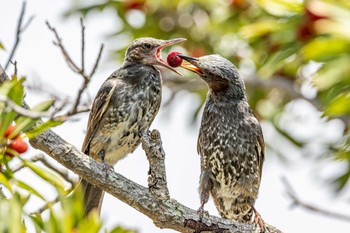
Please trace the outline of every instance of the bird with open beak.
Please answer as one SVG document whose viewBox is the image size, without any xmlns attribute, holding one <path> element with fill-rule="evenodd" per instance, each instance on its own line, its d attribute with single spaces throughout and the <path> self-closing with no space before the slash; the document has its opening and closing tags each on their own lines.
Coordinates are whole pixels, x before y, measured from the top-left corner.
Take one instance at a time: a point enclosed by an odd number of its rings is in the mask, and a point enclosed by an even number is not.
<svg viewBox="0 0 350 233">
<path fill-rule="evenodd" d="M 156 66 L 162 66 L 180 75 L 180 73 L 166 63 L 161 56 L 161 50 L 165 47 L 187 40 L 182 38 L 167 40 L 162 40 L 148 37 L 134 40 L 128 48 L 122 66 L 110 75 L 101 86 L 93 102 L 87 126 L 87 132 L 82 147 L 82 151 L 107 167 L 115 165 L 118 161 L 136 149 L 140 143 L 140 137 L 142 133 L 148 130 L 156 115 L 160 107 L 161 101 L 161 74 Z M 85 204 L 85 215 L 95 208 L 100 212 L 103 196 L 103 191 L 84 180 L 81 180 Z"/>
<path fill-rule="evenodd" d="M 254 208 L 254 205 L 257 198 L 261 179 L 263 160 L 264 162 L 264 150 L 265 146 L 261 127 L 258 121 L 255 117 L 247 101 L 245 93 L 245 85 L 236 67 L 229 61 L 219 55 L 209 55 L 196 58 L 182 55 L 177 55 L 189 63 L 181 63 L 182 67 L 199 75 L 201 79 L 205 81 L 209 89 L 202 117 L 197 147 L 201 160 L 201 166 L 200 185 L 199 189 L 201 206 L 198 211 L 202 217 L 204 210 L 204 204 L 208 201 L 210 193 L 220 214 L 224 218 L 238 221 L 250 224 L 253 220 L 260 225 L 260 229 L 264 230 L 264 222 Z"/>
</svg>

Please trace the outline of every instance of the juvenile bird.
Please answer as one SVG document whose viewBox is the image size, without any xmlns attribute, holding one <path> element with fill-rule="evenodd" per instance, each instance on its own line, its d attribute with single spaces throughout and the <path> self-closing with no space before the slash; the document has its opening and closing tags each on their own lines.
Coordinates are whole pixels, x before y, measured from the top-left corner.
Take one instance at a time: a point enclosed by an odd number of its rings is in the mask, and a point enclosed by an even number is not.
<svg viewBox="0 0 350 233">
<path fill-rule="evenodd" d="M 207 97 L 201 123 L 197 147 L 201 162 L 201 170 L 199 191 L 201 205 L 198 211 L 202 217 L 204 210 L 204 204 L 208 202 L 209 194 L 212 196 L 218 211 L 223 218 L 248 223 L 253 222 L 253 213 L 255 213 L 255 220 L 264 230 L 264 224 L 259 214 L 255 211 L 254 206 L 257 197 L 261 179 L 263 160 L 264 162 L 264 141 L 261 127 L 258 121 L 255 117 L 247 101 L 245 94 L 245 85 L 235 66 L 228 60 L 218 55 L 210 55 L 197 58 L 181 55 L 177 55 L 190 63 L 180 65 L 184 68 L 196 73 L 206 82 L 208 89 Z"/>
<path fill-rule="evenodd" d="M 165 47 L 186 40 L 182 38 L 167 40 L 162 40 L 151 38 L 140 38 L 133 41 L 127 50 L 124 61 L 121 67 L 111 74 L 109 78 L 102 84 L 93 103 L 87 126 L 87 132 L 82 147 L 82 151 L 96 160 L 103 163 L 106 167 L 115 165 L 119 160 L 135 150 L 140 143 L 140 136 L 144 131 L 148 130 L 160 107 L 161 99 L 161 73 L 155 66 L 157 65 L 165 67 L 181 75 L 178 71 L 168 65 L 161 57 L 161 50 Z M 103 191 L 83 179 L 81 183 L 83 191 L 85 204 L 85 215 L 95 208 L 100 212 L 103 196 Z"/>
</svg>

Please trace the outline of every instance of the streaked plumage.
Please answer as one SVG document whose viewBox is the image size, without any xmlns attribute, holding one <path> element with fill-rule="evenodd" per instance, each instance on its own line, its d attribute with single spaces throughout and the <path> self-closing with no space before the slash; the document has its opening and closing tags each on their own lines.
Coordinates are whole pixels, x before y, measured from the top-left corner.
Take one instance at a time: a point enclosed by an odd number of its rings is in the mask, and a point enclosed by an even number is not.
<svg viewBox="0 0 350 233">
<path fill-rule="evenodd" d="M 208 201 L 210 193 L 221 216 L 225 218 L 242 222 L 251 222 L 254 210 L 255 201 L 257 197 L 260 184 L 263 160 L 264 160 L 264 143 L 262 131 L 259 123 L 252 111 L 246 100 L 244 83 L 236 68 L 232 63 L 218 55 L 210 55 L 196 58 L 185 56 L 179 56 L 191 63 L 181 66 L 196 73 L 207 83 L 209 89 L 202 118 L 198 141 L 198 152 L 201 158 L 201 168 L 200 185 L 199 189 L 201 202 L 200 212 L 203 212 L 203 206 Z"/>
<path fill-rule="evenodd" d="M 86 136 L 82 146 L 82 151 L 96 160 L 112 166 L 118 161 L 135 150 L 140 143 L 140 136 L 142 132 L 148 130 L 159 109 L 161 101 L 161 74 L 157 68 L 153 65 L 161 65 L 179 74 L 177 71 L 172 68 L 160 57 L 161 48 L 186 40 L 181 38 L 166 41 L 152 38 L 140 38 L 132 42 L 126 53 L 125 59 L 123 65 L 110 76 L 103 84 L 99 90 L 93 104 L 91 112 L 89 117 Z M 89 213 L 92 209 L 96 208 L 100 211 L 103 195 L 103 191 L 82 179 L 85 204 L 85 214 Z"/>
</svg>

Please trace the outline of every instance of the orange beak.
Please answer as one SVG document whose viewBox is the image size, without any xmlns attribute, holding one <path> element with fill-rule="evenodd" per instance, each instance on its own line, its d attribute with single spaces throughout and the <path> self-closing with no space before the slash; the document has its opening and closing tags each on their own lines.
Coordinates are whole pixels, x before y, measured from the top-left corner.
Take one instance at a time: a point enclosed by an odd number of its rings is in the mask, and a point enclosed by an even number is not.
<svg viewBox="0 0 350 233">
<path fill-rule="evenodd" d="M 194 57 L 187 56 L 180 54 L 176 55 L 189 63 L 183 63 L 180 65 L 181 67 L 198 74 L 201 75 L 202 73 L 201 69 L 198 66 L 199 59 Z"/>
</svg>

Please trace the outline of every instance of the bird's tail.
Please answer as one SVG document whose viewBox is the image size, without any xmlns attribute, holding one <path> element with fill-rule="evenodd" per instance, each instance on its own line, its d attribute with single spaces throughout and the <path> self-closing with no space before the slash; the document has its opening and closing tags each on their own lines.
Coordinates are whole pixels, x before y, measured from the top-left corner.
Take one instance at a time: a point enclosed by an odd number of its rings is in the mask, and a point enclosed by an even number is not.
<svg viewBox="0 0 350 233">
<path fill-rule="evenodd" d="M 83 194 L 84 202 L 84 216 L 87 216 L 91 211 L 96 209 L 99 215 L 100 214 L 104 193 L 102 190 L 95 186 L 89 183 L 86 180 L 82 179 L 81 180 L 78 188 L 81 188 Z"/>
</svg>

